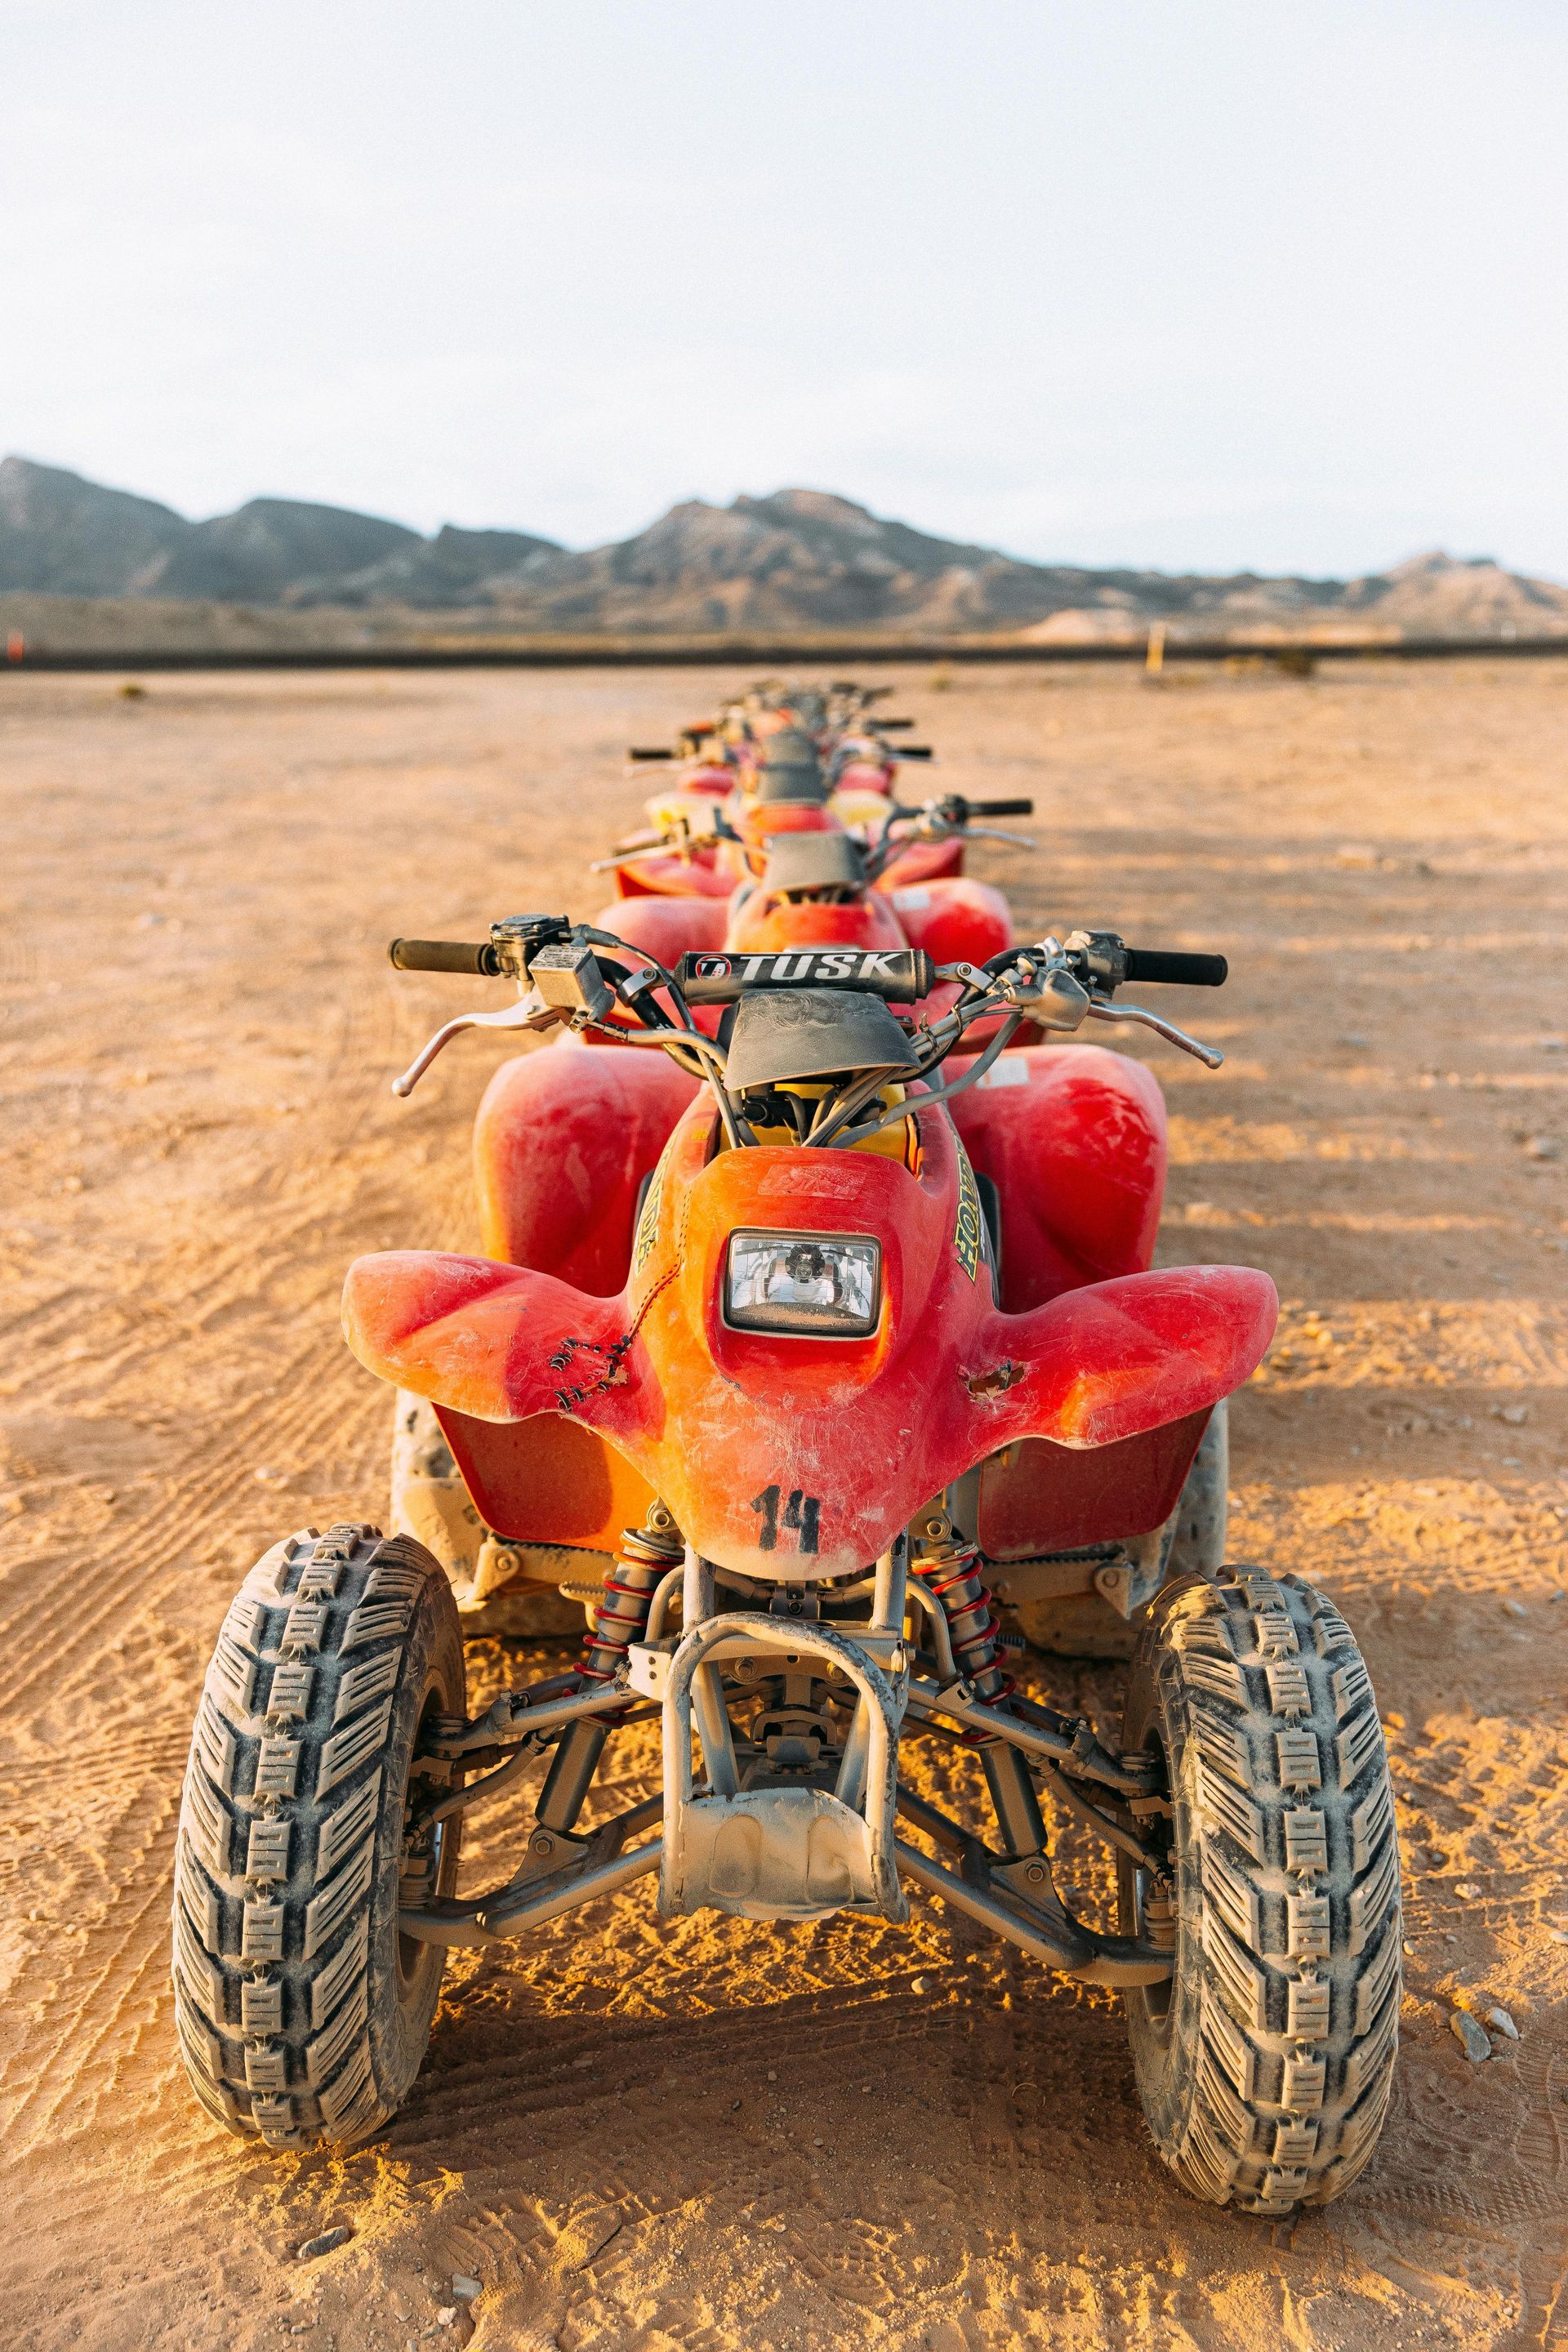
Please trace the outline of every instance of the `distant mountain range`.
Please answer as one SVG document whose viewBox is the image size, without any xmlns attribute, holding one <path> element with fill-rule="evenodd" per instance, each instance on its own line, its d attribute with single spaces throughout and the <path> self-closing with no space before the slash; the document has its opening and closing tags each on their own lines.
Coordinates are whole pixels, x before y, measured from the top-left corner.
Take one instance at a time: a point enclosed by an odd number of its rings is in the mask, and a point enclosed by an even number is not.
<svg viewBox="0 0 1568 2352">
<path fill-rule="evenodd" d="M 1507 571 L 1492 560 L 1423 554 L 1382 573 L 1353 580 L 1180 574 L 1038 564 L 922 533 L 829 493 L 794 488 L 720 507 L 686 500 L 635 537 L 581 553 L 527 531 L 442 528 L 432 539 L 374 515 L 282 499 L 256 499 L 233 513 L 194 523 L 164 505 L 14 455 L 0 461 L 0 596 L 9 600 L 106 600 L 347 615 L 434 614 L 484 629 L 584 635 L 852 633 L 910 636 L 1093 637 L 1144 629 L 1152 621 L 1211 633 L 1542 635 L 1568 632 L 1568 588 Z"/>
</svg>

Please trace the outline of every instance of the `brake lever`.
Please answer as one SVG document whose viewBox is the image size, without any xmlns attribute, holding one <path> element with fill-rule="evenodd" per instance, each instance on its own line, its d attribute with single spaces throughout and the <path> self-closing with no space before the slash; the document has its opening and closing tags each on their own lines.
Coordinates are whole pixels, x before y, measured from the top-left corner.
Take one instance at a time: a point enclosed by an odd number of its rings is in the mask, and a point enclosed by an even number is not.
<svg viewBox="0 0 1568 2352">
<path fill-rule="evenodd" d="M 998 976 L 994 984 L 1005 1001 L 1042 1028 L 1067 1033 L 1077 1031 L 1094 1004 L 1081 983 L 1065 965 L 1054 961 L 1033 966 L 1026 956 L 1019 962 L 1028 968 L 1023 971 L 1016 966 Z"/>
<path fill-rule="evenodd" d="M 665 845 L 661 842 L 617 852 L 603 859 L 592 862 L 588 870 L 593 873 L 616 869 L 647 857 L 663 853 Z"/>
<path fill-rule="evenodd" d="M 1097 998 L 1091 998 L 1087 1008 L 1089 1017 L 1112 1022 L 1130 1023 L 1150 1028 L 1172 1044 L 1191 1054 L 1212 1071 L 1223 1066 L 1225 1055 L 1221 1050 L 1203 1044 L 1162 1017 L 1141 1005 L 1110 1003 Z"/>
<path fill-rule="evenodd" d="M 716 834 L 690 836 L 677 835 L 663 837 L 658 841 L 624 851 L 591 864 L 589 870 L 593 872 L 610 870 L 651 857 L 662 856 L 689 856 L 693 852 L 717 846 L 725 836 Z"/>
<path fill-rule="evenodd" d="M 454 1017 L 432 1034 L 408 1068 L 392 1085 L 392 1092 L 400 1098 L 406 1098 L 438 1054 L 459 1034 L 473 1027 L 545 1030 L 570 1017 L 563 1007 L 545 1004 L 536 991 L 531 990 L 512 1004 L 493 1012 L 467 1013 Z"/>
</svg>

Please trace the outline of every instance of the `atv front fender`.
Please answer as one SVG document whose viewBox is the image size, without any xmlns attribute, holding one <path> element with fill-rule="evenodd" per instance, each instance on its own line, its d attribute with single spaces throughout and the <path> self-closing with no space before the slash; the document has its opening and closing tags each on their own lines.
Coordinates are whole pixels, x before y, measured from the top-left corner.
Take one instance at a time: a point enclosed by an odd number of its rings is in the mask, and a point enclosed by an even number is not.
<svg viewBox="0 0 1568 2352">
<path fill-rule="evenodd" d="M 686 954 L 716 950 L 724 945 L 730 916 L 730 897 L 644 895 L 621 898 L 600 909 L 594 919 L 595 926 L 623 940 L 669 970 Z"/>
<path fill-rule="evenodd" d="M 981 965 L 1010 945 L 1013 935 L 1011 919 L 1002 892 L 971 878 L 906 872 L 918 855 L 911 851 L 878 884 L 879 891 L 889 897 L 899 921 L 911 946 L 924 949 L 937 964 L 966 961 Z"/>
<path fill-rule="evenodd" d="M 650 856 L 616 869 L 616 898 L 633 900 L 645 897 L 701 898 L 727 899 L 735 884 L 734 867 L 728 862 L 719 863 L 712 851 L 696 851 L 685 856 L 674 853 Z"/>
<path fill-rule="evenodd" d="M 928 1346 L 910 1345 L 857 1385 L 842 1376 L 820 1394 L 771 1375 L 755 1382 L 696 1363 L 678 1331 L 679 1289 L 656 1283 L 634 1312 L 624 1298 L 593 1299 L 544 1274 L 460 1257 L 395 1253 L 358 1260 L 344 1289 L 344 1332 L 359 1359 L 382 1376 L 477 1423 L 514 1423 L 553 1411 L 594 1428 L 665 1498 L 694 1545 L 719 1563 L 774 1579 L 843 1574 L 875 1559 L 931 1496 L 1001 1447 L 1032 1437 L 1077 1450 L 1108 1445 L 1203 1413 L 1247 1380 L 1268 1344 L 1278 1307 L 1272 1282 L 1247 1268 L 1196 1267 L 1127 1277 L 1072 1292 L 1021 1317 L 984 1308 L 963 1335 L 934 1315 Z M 810 1500 L 810 1544 L 783 1550 L 763 1505 L 768 1495 Z M 482 1477 L 482 1446 L 468 1457 Z"/>
<path fill-rule="evenodd" d="M 562 1037 L 558 1042 L 500 1064 L 484 1092 L 474 1129 L 474 1161 L 482 1246 L 492 1259 L 552 1274 L 576 1289 L 599 1297 L 616 1293 L 627 1280 L 637 1194 L 699 1085 L 659 1052 Z"/>
<path fill-rule="evenodd" d="M 1005 1431 L 988 1450 L 1029 1436 L 1077 1448 L 1106 1445 L 1208 1410 L 1241 1385 L 1261 1360 L 1274 1331 L 1279 1304 L 1273 1281 L 1258 1270 L 1224 1265 L 1187 1267 L 1127 1276 L 1085 1286 L 1019 1317 L 991 1317 L 984 1335 L 994 1344 L 1004 1344 L 1015 1377 L 997 1402 Z"/>
<path fill-rule="evenodd" d="M 584 1381 L 613 1376 L 626 1351 L 611 1356 L 625 1328 L 621 1299 L 594 1297 L 542 1272 L 445 1253 L 386 1252 L 360 1258 L 350 1267 L 342 1307 L 344 1334 L 360 1361 L 389 1381 L 437 1403 L 486 1422 L 516 1422 L 540 1412 L 565 1409 L 564 1398 Z"/>
</svg>

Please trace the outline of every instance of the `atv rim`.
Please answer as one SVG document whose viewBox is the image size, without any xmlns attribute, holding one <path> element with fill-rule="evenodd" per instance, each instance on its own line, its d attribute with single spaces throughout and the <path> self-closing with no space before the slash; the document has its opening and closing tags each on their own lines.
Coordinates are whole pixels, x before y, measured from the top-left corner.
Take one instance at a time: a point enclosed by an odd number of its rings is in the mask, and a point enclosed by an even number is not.
<svg viewBox="0 0 1568 2352">
<path fill-rule="evenodd" d="M 1160 1822 L 1157 1835 L 1148 1842 L 1157 1845 L 1166 1863 L 1168 1895 L 1160 1896 L 1154 1873 L 1140 1866 L 1132 1872 L 1133 1932 L 1140 1939 L 1159 1943 L 1170 1935 L 1173 1962 L 1180 1941 L 1179 1906 L 1174 1895 L 1176 1878 L 1173 1820 Z M 1175 1967 L 1170 1979 L 1134 1989 L 1151 2030 L 1163 2043 L 1169 2042 Z M 1167 1803 L 1172 1803 L 1168 1759 L 1163 1739 L 1152 1730 L 1143 1752 L 1159 1762 L 1159 1788 Z"/>
<path fill-rule="evenodd" d="M 420 1875 L 433 1896 L 446 1896 L 453 1891 L 449 1880 L 455 1875 L 451 1832 L 457 1817 L 449 1816 L 429 1827 L 420 1850 L 428 1862 Z M 427 1944 L 398 1932 L 395 1941 L 400 2000 L 405 2007 L 418 1994 L 422 1977 L 427 1974 Z M 426 1686 L 415 1742 L 414 1757 L 417 1756 L 431 1718 L 446 1711 L 447 1698 L 433 1675 Z M 411 1769 L 404 1800 L 405 1836 L 413 1809 L 415 1790 L 426 1778 Z"/>
</svg>

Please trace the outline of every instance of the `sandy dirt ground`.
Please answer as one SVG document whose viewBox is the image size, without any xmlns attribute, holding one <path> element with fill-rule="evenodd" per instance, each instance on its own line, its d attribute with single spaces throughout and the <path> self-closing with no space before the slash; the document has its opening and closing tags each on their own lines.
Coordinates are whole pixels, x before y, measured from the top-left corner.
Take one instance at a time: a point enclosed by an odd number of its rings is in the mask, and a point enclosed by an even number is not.
<svg viewBox="0 0 1568 2352">
<path fill-rule="evenodd" d="M 1342 2202 L 1289 2224 L 1230 2218 L 1182 2195 L 1142 2133 L 1118 2003 L 984 1943 L 917 1896 L 910 1929 L 658 1920 L 648 1883 L 510 1949 L 455 1958 L 425 2074 L 385 2139 L 343 2160 L 268 2154 L 226 2137 L 188 2096 L 175 2060 L 165 1951 L 174 1812 L 195 1696 L 225 1603 L 254 1556 L 290 1528 L 383 1515 L 391 1400 L 346 1354 L 335 1321 L 342 1268 L 367 1245 L 471 1243 L 465 1130 L 499 1045 L 459 1044 L 407 1107 L 386 1081 L 469 984 L 394 975 L 383 948 L 392 932 L 458 936 L 518 908 L 598 905 L 584 861 L 638 805 L 619 753 L 703 708 L 717 674 L 180 678 L 0 678 L 5 991 L 0 1722 L 0 2099 L 5 2147 L 0 2335 L 7 2347 L 395 2352 L 426 2341 L 503 2352 L 773 2352 L 773 2347 L 1292 2348 L 1547 2346 L 1568 2328 L 1568 1726 L 1564 1726 L 1568 1171 L 1568 663 L 1328 668 L 1310 684 L 1259 675 L 968 672 L 901 688 L 944 755 L 944 786 L 1037 796 L 1041 853 L 1010 882 L 1024 924 L 1114 921 L 1137 941 L 1224 949 L 1233 984 L 1183 1006 L 1230 1055 L 1220 1075 L 1155 1048 L 1174 1118 L 1164 1256 L 1262 1264 L 1287 1301 L 1278 1347 L 1235 1411 L 1233 1552 L 1320 1580 L 1360 1630 L 1391 1729 L 1406 1873 L 1408 1993 L 1394 2110 L 1374 2168 Z M 1121 1669 L 1037 1664 L 1037 1686 L 1115 1724 Z M 1455 2000 L 1509 2008 L 1520 2036 L 1474 2065 L 1449 2028 Z M 476 1826 L 467 1884 L 505 1876 L 527 1801 Z M 542 1662 L 490 1643 L 470 1659 L 478 1699 Z M 622 1791 L 648 1781 L 654 1748 L 641 1732 L 615 1767 Z M 1064 1837 L 1064 1877 L 1089 1903 L 1099 1866 Z M 302 2263 L 300 2243 L 342 2223 L 342 2250 Z M 458 2272 L 483 2291 L 443 2326 Z"/>
</svg>

